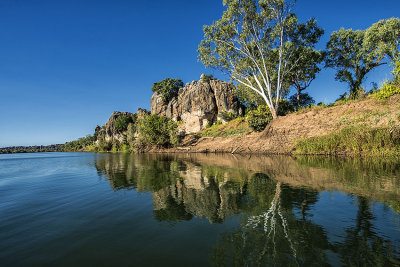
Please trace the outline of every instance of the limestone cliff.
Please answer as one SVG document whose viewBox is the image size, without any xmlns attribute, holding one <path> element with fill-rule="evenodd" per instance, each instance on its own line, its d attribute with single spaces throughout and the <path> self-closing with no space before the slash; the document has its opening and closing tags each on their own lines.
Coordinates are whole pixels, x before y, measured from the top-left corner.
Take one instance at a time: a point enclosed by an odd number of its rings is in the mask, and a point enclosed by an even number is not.
<svg viewBox="0 0 400 267">
<path fill-rule="evenodd" d="M 101 127 L 97 126 L 95 132 L 97 136 L 101 136 L 104 135 L 105 141 L 110 142 L 108 141 L 117 140 L 121 142 L 123 138 L 123 133 L 118 131 L 115 126 L 115 122 L 118 117 L 121 116 L 125 115 L 131 117 L 132 117 L 133 113 L 127 112 L 122 112 L 116 111 L 111 114 L 111 115 L 108 121 Z"/>
<path fill-rule="evenodd" d="M 205 128 L 206 124 L 212 124 L 216 122 L 221 112 L 230 112 L 241 116 L 243 112 L 243 108 L 234 94 L 234 85 L 230 83 L 214 79 L 207 81 L 199 80 L 198 82 L 194 81 L 185 85 L 184 87 L 179 89 L 178 96 L 167 102 L 163 101 L 161 95 L 156 92 L 153 95 L 151 99 L 151 113 L 168 117 L 176 121 L 180 121 L 184 122 L 181 126 L 186 133 L 190 133 L 197 132 Z"/>
</svg>

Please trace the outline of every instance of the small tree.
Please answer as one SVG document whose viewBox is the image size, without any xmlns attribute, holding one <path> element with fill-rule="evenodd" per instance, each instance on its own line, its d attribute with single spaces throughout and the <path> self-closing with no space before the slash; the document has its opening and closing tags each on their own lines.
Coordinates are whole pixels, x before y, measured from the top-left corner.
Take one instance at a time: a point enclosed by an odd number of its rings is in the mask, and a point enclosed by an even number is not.
<svg viewBox="0 0 400 267">
<path fill-rule="evenodd" d="M 301 107 L 307 107 L 312 104 L 315 104 L 315 100 L 307 93 L 300 93 L 300 95 L 298 94 L 292 95 L 289 99 L 290 103 L 298 110 Z"/>
<path fill-rule="evenodd" d="M 137 130 L 139 137 L 141 143 L 148 145 L 154 145 L 163 146 L 176 145 L 179 143 L 178 128 L 177 123 L 168 118 L 164 116 L 158 116 L 155 114 L 151 115 L 147 115 L 142 118 L 138 119 L 137 126 Z"/>
<path fill-rule="evenodd" d="M 152 91 L 161 94 L 161 96 L 164 102 L 168 102 L 173 98 L 177 96 L 180 88 L 183 87 L 183 81 L 179 79 L 175 79 L 167 78 L 162 81 L 154 83 L 152 89 Z"/>
<path fill-rule="evenodd" d="M 366 32 L 367 31 L 359 30 L 354 31 L 351 29 L 346 30 L 342 28 L 339 31 L 333 32 L 327 45 L 327 55 L 326 66 L 337 70 L 335 79 L 339 81 L 348 83 L 350 88 L 350 97 L 354 98 L 358 96 L 362 83 L 368 73 L 375 68 L 386 63 L 382 61 L 385 55 L 379 50 L 375 41 L 364 41 Z"/>
<path fill-rule="evenodd" d="M 308 93 L 303 93 L 310 85 L 320 71 L 319 65 L 323 62 L 324 58 L 324 52 L 316 50 L 312 48 L 301 48 L 296 51 L 296 55 L 297 56 L 293 57 L 298 59 L 298 64 L 292 71 L 289 76 L 293 84 L 292 86 L 296 89 L 296 95 L 290 98 L 291 101 L 298 109 L 299 107 L 314 103 L 311 97 Z M 293 97 L 295 97 L 296 101 L 294 101 Z"/>
<path fill-rule="evenodd" d="M 311 20 L 305 25 L 299 24 L 295 15 L 291 13 L 295 0 L 223 0 L 228 9 L 223 13 L 222 18 L 210 26 L 204 26 L 204 38 L 198 49 L 200 61 L 207 67 L 213 67 L 227 73 L 238 83 L 254 91 L 262 97 L 270 110 L 273 117 L 276 118 L 280 100 L 288 80 L 288 74 L 298 65 L 298 60 L 293 58 L 296 51 L 302 47 L 314 47 L 322 33 L 321 29 L 317 27 L 315 20 Z"/>
</svg>

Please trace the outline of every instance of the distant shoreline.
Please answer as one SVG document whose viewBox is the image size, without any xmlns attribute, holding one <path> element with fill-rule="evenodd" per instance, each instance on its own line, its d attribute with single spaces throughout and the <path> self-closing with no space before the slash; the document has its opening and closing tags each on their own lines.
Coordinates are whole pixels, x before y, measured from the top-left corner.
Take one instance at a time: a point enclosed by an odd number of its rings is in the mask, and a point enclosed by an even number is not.
<svg viewBox="0 0 400 267">
<path fill-rule="evenodd" d="M 54 145 L 40 146 L 18 146 L 4 147 L 0 148 L 0 154 L 7 154 L 26 153 L 30 153 L 49 152 L 64 152 L 63 148 L 63 144 L 52 144 Z"/>
</svg>

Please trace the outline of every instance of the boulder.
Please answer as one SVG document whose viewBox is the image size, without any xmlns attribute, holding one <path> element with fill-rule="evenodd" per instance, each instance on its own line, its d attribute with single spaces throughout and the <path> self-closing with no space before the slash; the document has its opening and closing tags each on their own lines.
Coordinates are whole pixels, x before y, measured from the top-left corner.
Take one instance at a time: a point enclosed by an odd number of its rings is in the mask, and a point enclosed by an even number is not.
<svg viewBox="0 0 400 267">
<path fill-rule="evenodd" d="M 209 81 L 203 81 L 200 78 L 200 81 L 194 81 L 185 85 L 184 87 L 179 89 L 178 96 L 167 102 L 163 101 L 160 94 L 154 93 L 151 99 L 151 113 L 168 117 L 176 121 L 182 121 L 181 128 L 187 133 L 197 132 L 204 129 L 207 124 L 214 124 L 218 119 L 218 115 L 222 112 L 230 112 L 239 115 L 243 115 L 243 107 L 235 96 L 234 92 L 235 88 L 233 84 L 213 79 Z"/>
</svg>

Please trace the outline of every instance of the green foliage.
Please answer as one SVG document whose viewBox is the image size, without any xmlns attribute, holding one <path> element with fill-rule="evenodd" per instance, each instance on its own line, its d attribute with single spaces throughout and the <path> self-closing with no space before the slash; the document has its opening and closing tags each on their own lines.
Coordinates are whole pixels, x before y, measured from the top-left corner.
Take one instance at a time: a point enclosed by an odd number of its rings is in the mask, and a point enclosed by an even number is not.
<svg viewBox="0 0 400 267">
<path fill-rule="evenodd" d="M 292 103 L 285 99 L 282 99 L 278 102 L 280 102 L 278 111 L 278 115 L 280 116 L 284 116 L 289 113 L 294 111 L 295 109 Z"/>
<path fill-rule="evenodd" d="M 132 119 L 132 117 L 127 115 L 119 115 L 115 120 L 114 127 L 117 131 L 121 133 L 122 132 L 126 131 L 128 127 L 128 124 L 133 122 Z"/>
<path fill-rule="evenodd" d="M 205 130 L 199 133 L 201 136 L 214 137 L 226 137 L 234 135 L 238 135 L 251 132 L 251 130 L 248 125 L 249 124 L 245 123 L 245 119 L 241 117 L 239 117 L 225 124 L 222 124 L 221 121 L 216 121 L 218 122 L 214 125 L 208 125 Z"/>
<path fill-rule="evenodd" d="M 291 97 L 291 102 L 298 108 L 302 107 L 307 106 L 313 101 L 311 97 L 307 93 L 303 93 L 310 85 L 320 71 L 320 65 L 324 60 L 326 56 L 324 52 L 316 50 L 312 48 L 301 48 L 296 51 L 296 55 L 294 57 L 298 62 L 298 63 L 289 74 L 293 87 L 297 90 L 297 95 Z"/>
<path fill-rule="evenodd" d="M 164 116 L 160 116 L 152 115 L 146 116 L 138 120 L 137 125 L 137 129 L 140 141 L 138 140 L 141 145 L 152 145 L 163 146 L 178 145 L 180 140 L 178 133 L 178 128 L 177 123 Z"/>
<path fill-rule="evenodd" d="M 301 93 L 300 95 L 294 94 L 296 95 L 292 95 L 289 99 L 290 102 L 295 109 L 298 109 L 302 107 L 308 107 L 312 104 L 315 104 L 315 100 L 307 93 Z"/>
<path fill-rule="evenodd" d="M 126 137 L 127 143 L 133 143 L 135 139 L 136 127 L 136 123 L 129 123 L 127 129 L 127 133 Z"/>
<path fill-rule="evenodd" d="M 204 75 L 204 73 L 201 77 L 201 79 L 202 81 L 207 83 L 211 80 L 213 79 L 213 75 Z"/>
<path fill-rule="evenodd" d="M 247 118 L 249 126 L 254 130 L 256 131 L 260 131 L 264 130 L 267 125 L 272 121 L 272 116 L 270 110 L 267 106 L 260 106 L 255 110 L 251 111 L 247 114 Z"/>
<path fill-rule="evenodd" d="M 228 122 L 237 118 L 239 116 L 236 114 L 231 112 L 223 111 L 219 113 L 219 115 L 224 121 Z"/>
<path fill-rule="evenodd" d="M 382 100 L 384 100 L 396 94 L 400 94 L 400 86 L 397 85 L 392 82 L 385 82 L 381 88 L 381 89 L 371 94 L 370 97 L 376 98 Z"/>
<path fill-rule="evenodd" d="M 71 152 L 76 151 L 81 151 L 88 147 L 93 145 L 96 140 L 94 136 L 90 135 L 86 135 L 88 136 L 80 138 L 77 140 L 65 143 L 62 147 L 63 151 Z"/>
<path fill-rule="evenodd" d="M 330 67 L 337 70 L 336 76 L 336 80 L 348 83 L 350 87 L 350 98 L 356 98 L 360 92 L 360 87 L 366 76 L 372 69 L 384 64 L 383 59 L 388 54 L 387 50 L 388 40 L 386 33 L 378 34 L 380 26 L 380 21 L 366 30 L 359 30 L 355 31 L 351 29 L 346 30 L 342 28 L 339 31 L 333 32 L 327 45 L 327 54 L 326 67 Z"/>
<path fill-rule="evenodd" d="M 97 150 L 101 152 L 103 152 L 110 151 L 112 147 L 112 143 L 105 140 L 105 135 L 103 134 L 101 134 L 98 138 Z"/>
<path fill-rule="evenodd" d="M 265 100 L 263 99 L 261 95 L 247 87 L 240 83 L 236 85 L 235 93 L 239 100 L 247 109 L 252 110 L 257 108 L 257 106 L 265 104 Z"/>
<path fill-rule="evenodd" d="M 304 24 L 299 23 L 297 18 L 292 12 L 292 8 L 295 1 L 291 0 L 266 0 L 260 1 L 246 0 L 242 1 L 234 0 L 227 0 L 223 3 L 228 7 L 221 19 L 208 26 L 204 26 L 204 38 L 198 48 L 200 61 L 207 67 L 212 67 L 224 72 L 232 77 L 232 79 L 250 89 L 258 92 L 271 109 L 273 117 L 277 116 L 279 101 L 273 101 L 274 97 L 279 99 L 284 95 L 284 91 L 292 84 L 289 75 L 289 67 L 294 69 L 300 61 L 293 55 L 300 54 L 299 50 L 313 48 L 323 33 L 322 29 L 318 28 L 316 21 L 312 19 Z"/>
<path fill-rule="evenodd" d="M 380 156 L 385 156 L 398 155 L 400 152 L 400 131 L 396 128 L 368 128 L 364 125 L 360 125 L 356 126 L 350 126 L 324 136 L 301 140 L 297 144 L 295 154 L 322 154 L 326 155 L 347 154 L 357 155 Z"/>
<path fill-rule="evenodd" d="M 394 68 L 394 73 L 396 77 L 400 72 L 400 18 L 389 18 L 391 19 L 382 20 L 372 25 L 366 32 L 363 46 L 364 45 L 369 49 L 376 49 L 383 55 L 387 56 Z"/>
<path fill-rule="evenodd" d="M 168 102 L 173 98 L 177 96 L 180 88 L 183 87 L 183 81 L 179 79 L 175 79 L 167 78 L 162 81 L 154 83 L 152 89 L 152 91 L 161 94 L 161 96 L 164 102 Z"/>
</svg>

